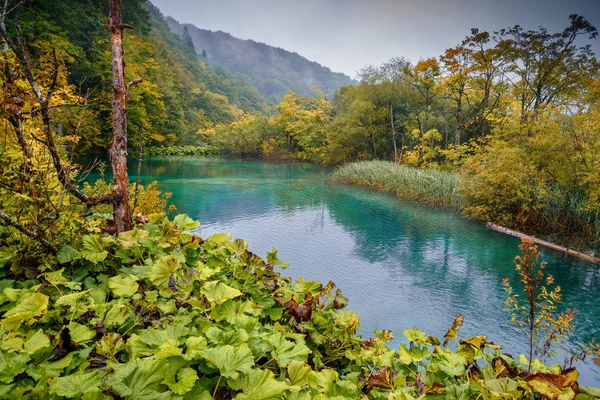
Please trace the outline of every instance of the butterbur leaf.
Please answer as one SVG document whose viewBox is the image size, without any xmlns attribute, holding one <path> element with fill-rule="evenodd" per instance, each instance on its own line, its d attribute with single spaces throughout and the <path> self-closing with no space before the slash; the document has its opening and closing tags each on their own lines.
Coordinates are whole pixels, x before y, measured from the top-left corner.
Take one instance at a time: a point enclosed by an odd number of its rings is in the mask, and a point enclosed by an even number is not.
<svg viewBox="0 0 600 400">
<path fill-rule="evenodd" d="M 50 346 L 50 341 L 47 335 L 40 329 L 24 343 L 24 350 L 31 355 L 40 349 Z"/>
<path fill-rule="evenodd" d="M 85 235 L 82 240 L 83 244 L 82 248 L 80 252 L 83 257 L 87 260 L 95 264 L 104 260 L 108 256 L 108 252 L 104 248 L 98 236 L 90 235 Z"/>
<path fill-rule="evenodd" d="M 176 216 L 175 216 L 173 220 L 173 221 L 177 227 L 178 230 L 187 230 L 194 229 L 200 227 L 200 222 L 192 219 L 186 214 L 180 214 Z"/>
<path fill-rule="evenodd" d="M 101 393 L 101 389 L 99 387 L 102 381 L 101 378 L 102 374 L 97 371 L 76 375 L 70 375 L 57 378 L 55 383 L 50 388 L 50 392 L 68 398 L 81 398 L 84 394 Z"/>
<path fill-rule="evenodd" d="M 287 366 L 287 371 L 291 386 L 292 385 L 304 387 L 308 382 L 308 377 L 312 371 L 311 367 L 304 362 L 296 361 L 290 361 Z"/>
<path fill-rule="evenodd" d="M 336 294 L 333 301 L 333 305 L 335 309 L 341 309 L 345 308 L 348 304 L 348 299 L 344 296 L 342 295 L 341 291 L 337 288 L 336 293 Z"/>
<path fill-rule="evenodd" d="M 68 245 L 64 245 L 56 254 L 57 259 L 60 264 L 62 264 L 67 263 L 81 258 L 81 254 L 77 250 L 72 247 Z"/>
<path fill-rule="evenodd" d="M 7 353 L 3 351 L 0 351 L 0 381 L 7 384 L 12 382 L 14 377 L 24 372 L 27 367 L 27 363 L 29 360 L 29 356 L 25 354 L 19 353 Z"/>
<path fill-rule="evenodd" d="M 182 395 L 190 391 L 194 387 L 195 383 L 198 379 L 198 373 L 193 369 L 188 367 L 181 369 L 177 372 L 177 382 L 173 383 L 166 381 L 162 382 L 168 386 L 171 391 L 178 395 Z"/>
<path fill-rule="evenodd" d="M 227 243 L 231 242 L 232 238 L 232 237 L 231 233 L 227 232 L 222 232 L 224 233 L 216 233 L 210 236 L 207 240 L 214 243 L 219 244 Z"/>
<path fill-rule="evenodd" d="M 133 275 L 129 275 L 122 279 L 119 275 L 117 275 L 108 279 L 108 286 L 111 290 L 115 296 L 122 297 L 130 297 L 134 295 L 137 291 L 139 287 L 137 282 L 138 278 Z"/>
<path fill-rule="evenodd" d="M 393 389 L 393 385 L 392 381 L 394 376 L 392 372 L 388 367 L 385 366 L 381 368 L 375 373 L 372 373 L 369 377 L 367 383 L 367 388 L 366 390 L 368 394 L 374 387 L 388 389 Z"/>
<path fill-rule="evenodd" d="M 497 379 L 491 379 L 484 381 L 485 387 L 489 390 L 498 398 L 522 398 L 522 390 L 519 385 L 515 380 L 508 378 L 499 378 Z"/>
<path fill-rule="evenodd" d="M 298 342 L 298 343 L 286 340 L 283 334 L 279 332 L 273 334 L 269 341 L 274 347 L 272 354 L 281 368 L 285 368 L 291 361 L 307 361 L 307 357 L 311 352 L 309 348 L 304 343 Z"/>
<path fill-rule="evenodd" d="M 172 255 L 167 256 L 163 256 L 156 260 L 152 266 L 148 271 L 147 276 L 150 281 L 160 289 L 164 291 L 169 291 L 169 282 L 172 274 L 180 268 L 180 264 L 176 257 Z"/>
<path fill-rule="evenodd" d="M 464 316 L 459 314 L 457 314 L 454 320 L 452 325 L 444 336 L 445 339 L 443 344 L 444 348 L 448 344 L 450 340 L 456 340 L 458 333 L 459 330 L 462 325 L 464 320 Z"/>
<path fill-rule="evenodd" d="M 424 333 L 417 328 L 410 328 L 403 331 L 403 335 L 410 341 L 418 344 L 433 345 L 439 345 L 440 341 L 434 336 L 431 336 Z"/>
<path fill-rule="evenodd" d="M 218 368 L 222 376 L 233 379 L 237 378 L 239 372 L 248 373 L 254 364 L 254 359 L 250 350 L 246 344 L 242 344 L 241 346 L 235 348 L 230 345 L 208 348 L 203 353 L 203 357 Z"/>
<path fill-rule="evenodd" d="M 533 391 L 549 399 L 566 400 L 571 400 L 575 398 L 579 392 L 577 382 L 573 381 L 566 375 L 555 374 L 543 372 L 539 372 L 530 375 L 525 378 L 526 382 Z"/>
<path fill-rule="evenodd" d="M 4 318 L 1 322 L 5 329 L 10 330 L 16 330 L 24 323 L 30 325 L 36 321 L 40 317 L 47 312 L 49 299 L 47 296 L 40 293 L 29 293 L 11 309 L 4 314 Z"/>
<path fill-rule="evenodd" d="M 211 281 L 204 284 L 201 291 L 207 299 L 211 304 L 219 304 L 223 303 L 228 300 L 243 295 L 240 291 L 224 284 L 218 281 Z"/>
<path fill-rule="evenodd" d="M 249 373 L 240 378 L 235 386 L 235 390 L 240 390 L 243 392 L 236 396 L 236 400 L 257 400 L 278 399 L 282 398 L 281 394 L 290 388 L 286 383 L 276 380 L 272 372 L 268 370 L 251 369 Z"/>
<path fill-rule="evenodd" d="M 299 322 L 307 321 L 311 318 L 314 302 L 314 298 L 310 292 L 307 292 L 305 295 L 304 300 L 302 304 L 298 304 L 295 298 L 293 297 L 287 302 L 283 305 L 285 306 L 287 312 L 291 315 Z"/>
<path fill-rule="evenodd" d="M 164 379 L 168 371 L 168 363 L 161 360 L 149 358 L 131 360 L 126 364 L 116 366 L 114 374 L 108 378 L 107 382 L 116 394 L 131 400 L 162 399 L 167 399 L 171 397 L 172 393 L 161 389 L 160 384 Z"/>
<path fill-rule="evenodd" d="M 142 238 L 148 237 L 149 233 L 147 231 L 138 229 L 139 228 L 134 228 L 133 230 L 119 233 L 117 239 L 118 244 L 123 248 L 128 249 L 135 245 L 137 245 Z"/>
</svg>

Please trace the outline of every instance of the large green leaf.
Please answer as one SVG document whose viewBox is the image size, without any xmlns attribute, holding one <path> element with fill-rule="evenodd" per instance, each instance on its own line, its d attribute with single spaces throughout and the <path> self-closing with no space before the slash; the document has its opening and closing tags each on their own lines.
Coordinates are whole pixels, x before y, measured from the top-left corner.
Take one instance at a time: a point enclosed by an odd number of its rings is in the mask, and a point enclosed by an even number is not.
<svg viewBox="0 0 600 400">
<path fill-rule="evenodd" d="M 179 395 L 182 395 L 190 391 L 194 387 L 195 383 L 198 379 L 198 373 L 193 369 L 188 367 L 179 370 L 176 376 L 178 381 L 173 383 L 166 381 L 164 382 L 169 388 L 172 392 Z"/>
<path fill-rule="evenodd" d="M 169 291 L 169 283 L 172 276 L 181 266 L 177 258 L 173 255 L 166 255 L 168 256 L 163 256 L 156 260 L 148 271 L 147 278 L 160 289 L 164 291 Z"/>
<path fill-rule="evenodd" d="M 173 220 L 173 221 L 179 230 L 187 230 L 194 229 L 200 227 L 200 222 L 192 219 L 186 214 L 180 214 L 176 216 L 175 216 Z"/>
<path fill-rule="evenodd" d="M 93 372 L 76 375 L 70 375 L 62 377 L 58 377 L 55 382 L 50 388 L 50 392 L 68 398 L 80 398 L 84 395 L 88 395 L 94 393 L 101 393 L 102 391 L 99 386 L 102 384 L 102 375 L 98 370 Z"/>
<path fill-rule="evenodd" d="M 7 353 L 1 350 L 0 351 L 0 381 L 7 384 L 12 382 L 14 377 L 24 372 L 27 367 L 27 362 L 29 361 L 29 357 L 27 354 L 17 353 Z"/>
<path fill-rule="evenodd" d="M 68 245 L 64 245 L 57 253 L 56 256 L 59 263 L 62 264 L 70 262 L 81 258 L 81 254 L 77 250 L 72 247 Z"/>
<path fill-rule="evenodd" d="M 106 251 L 98 236 L 92 235 L 85 235 L 82 240 L 83 244 L 82 248 L 80 252 L 83 257 L 87 260 L 93 263 L 97 263 L 103 261 L 108 255 L 108 251 Z"/>
<path fill-rule="evenodd" d="M 29 293 L 14 307 L 6 312 L 4 316 L 5 317 L 1 322 L 5 329 L 10 330 L 16 330 L 24 323 L 30 325 L 35 322 L 35 318 L 47 313 L 49 299 L 46 295 L 39 293 Z"/>
<path fill-rule="evenodd" d="M 205 350 L 203 354 L 204 358 L 216 366 L 219 370 L 222 376 L 234 379 L 238 376 L 238 372 L 248 373 L 254 364 L 254 359 L 251 351 L 245 343 L 237 347 L 229 345 L 209 348 Z"/>
<path fill-rule="evenodd" d="M 118 244 L 123 248 L 128 249 L 135 245 L 137 245 L 142 238 L 148 237 L 149 233 L 147 231 L 138 229 L 139 228 L 134 228 L 133 230 L 119 233 L 117 239 Z"/>
<path fill-rule="evenodd" d="M 236 400 L 257 400 L 278 399 L 282 398 L 281 394 L 291 388 L 286 383 L 276 380 L 272 372 L 268 370 L 264 370 L 252 369 L 239 380 L 235 386 L 236 390 L 240 390 L 243 392 L 236 397 Z"/>
<path fill-rule="evenodd" d="M 32 354 L 39 350 L 50 346 L 50 341 L 47 335 L 40 329 L 36 332 L 26 341 L 24 345 L 24 349 L 27 353 Z"/>
<path fill-rule="evenodd" d="M 402 334 L 410 341 L 418 344 L 433 345 L 439 345 L 440 341 L 436 337 L 428 335 L 424 333 L 417 328 L 411 328 L 403 330 Z"/>
<path fill-rule="evenodd" d="M 114 294 L 119 297 L 130 297 L 134 295 L 137 291 L 139 287 L 137 282 L 138 278 L 133 275 L 129 275 L 124 278 L 120 278 L 122 277 L 118 275 L 108 279 L 108 286 Z"/>
<path fill-rule="evenodd" d="M 294 385 L 303 387 L 307 385 L 309 377 L 312 371 L 310 366 L 303 362 L 295 361 L 290 361 L 287 366 L 287 371 L 288 375 L 291 385 Z"/>
<path fill-rule="evenodd" d="M 309 348 L 304 343 L 300 342 L 296 343 L 285 339 L 284 335 L 278 332 L 269 337 L 269 342 L 274 346 L 274 350 L 272 351 L 272 355 L 277 361 L 281 369 L 284 368 L 292 361 L 307 361 L 307 357 L 311 352 Z"/>
<path fill-rule="evenodd" d="M 227 285 L 226 285 L 219 281 L 213 281 L 209 282 L 206 282 L 202 288 L 201 291 L 212 304 L 220 304 L 228 300 L 242 295 L 242 292 Z"/>
<path fill-rule="evenodd" d="M 168 370 L 168 363 L 158 359 L 146 358 L 131 361 L 126 364 L 115 367 L 115 373 L 109 377 L 107 382 L 116 394 L 131 400 L 152 400 L 167 399 L 171 397 L 171 393 L 160 388 L 160 384 L 163 380 Z"/>
</svg>

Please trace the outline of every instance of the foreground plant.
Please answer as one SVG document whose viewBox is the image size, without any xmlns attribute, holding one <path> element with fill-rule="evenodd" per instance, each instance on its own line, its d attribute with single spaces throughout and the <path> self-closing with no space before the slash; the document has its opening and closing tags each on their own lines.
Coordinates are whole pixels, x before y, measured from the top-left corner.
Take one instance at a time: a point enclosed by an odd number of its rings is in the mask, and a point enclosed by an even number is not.
<svg viewBox="0 0 600 400">
<path fill-rule="evenodd" d="M 147 223 L 115 236 L 83 231 L 48 260 L 54 269 L 30 280 L 10 276 L 8 269 L 2 269 L 0 287 L 0 398 L 169 399 L 339 399 L 486 398 L 534 398 L 535 393 L 551 398 L 591 398 L 592 389 L 578 387 L 576 370 L 562 371 L 560 366 L 545 367 L 540 361 L 534 361 L 528 374 L 516 360 L 499 352 L 500 347 L 488 342 L 486 336 L 458 339 L 462 317 L 458 316 L 442 343 L 415 328 L 403 331 L 407 341 L 394 350 L 386 345 L 393 336 L 389 331 L 376 332 L 374 338 L 365 339 L 356 334 L 360 319 L 351 311 L 345 310 L 347 300 L 331 281 L 325 285 L 300 279 L 293 282 L 273 269 L 286 266 L 274 250 L 263 260 L 249 251 L 245 241 L 233 240 L 229 234 L 216 234 L 204 240 L 188 231 L 199 224 L 182 214 L 171 220 L 160 214 L 151 214 Z"/>
<path fill-rule="evenodd" d="M 553 346 L 562 344 L 566 336 L 573 331 L 574 327 L 572 324 L 576 311 L 568 308 L 559 314 L 557 305 L 561 302 L 560 286 L 551 287 L 554 282 L 553 275 L 544 275 L 545 262 L 539 263 L 540 253 L 536 244 L 532 241 L 523 238 L 520 247 L 521 255 L 515 258 L 516 270 L 521 279 L 525 296 L 524 302 L 520 300 L 519 295 L 515 293 L 508 278 L 503 279 L 503 284 L 508 295 L 506 302 L 506 311 L 511 313 L 512 317 L 510 323 L 519 327 L 527 339 L 529 354 L 528 370 L 530 372 L 534 356 L 545 359 L 553 354 L 552 350 Z"/>
</svg>

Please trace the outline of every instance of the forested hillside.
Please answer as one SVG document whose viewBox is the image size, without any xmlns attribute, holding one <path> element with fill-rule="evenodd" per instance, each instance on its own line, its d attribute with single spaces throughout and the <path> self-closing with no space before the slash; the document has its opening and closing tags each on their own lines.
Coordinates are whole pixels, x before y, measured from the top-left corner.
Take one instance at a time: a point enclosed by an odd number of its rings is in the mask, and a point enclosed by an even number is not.
<svg viewBox="0 0 600 400">
<path fill-rule="evenodd" d="M 166 21 L 173 32 L 190 39 L 199 55 L 203 55 L 213 67 L 221 67 L 228 71 L 241 75 L 251 83 L 265 96 L 274 103 L 281 101 L 283 96 L 289 92 L 293 92 L 303 95 L 313 95 L 313 90 L 309 85 L 317 87 L 326 94 L 332 94 L 342 86 L 352 84 L 351 78 L 344 74 L 333 72 L 328 68 L 294 53 L 251 40 L 242 40 L 224 32 L 201 29 L 190 24 L 183 24 L 167 16 Z"/>
<path fill-rule="evenodd" d="M 197 130 L 201 127 L 209 127 L 216 123 L 232 122 L 246 111 L 255 112 L 264 108 L 267 102 L 255 89 L 249 86 L 240 78 L 221 70 L 216 72 L 186 47 L 178 37 L 170 32 L 160 12 L 148 2 L 137 0 L 123 3 L 123 21 L 134 26 L 135 30 L 128 30 L 125 36 L 126 76 L 129 80 L 142 78 L 143 82 L 130 92 L 128 112 L 131 141 L 135 144 L 140 136 L 146 144 L 170 144 L 197 143 Z M 105 3 L 91 0 L 34 0 L 20 6 L 7 16 L 7 28 L 15 30 L 13 20 L 19 20 L 28 49 L 36 63 L 49 65 L 51 61 L 42 53 L 46 49 L 54 49 L 60 63 L 65 63 L 64 85 L 74 85 L 77 93 L 87 104 L 84 121 L 79 123 L 80 149 L 92 146 L 105 146 L 110 140 L 110 117 L 111 73 L 108 28 L 106 24 L 108 9 Z M 75 127 L 73 121 L 61 121 L 64 134 L 72 134 Z"/>
</svg>

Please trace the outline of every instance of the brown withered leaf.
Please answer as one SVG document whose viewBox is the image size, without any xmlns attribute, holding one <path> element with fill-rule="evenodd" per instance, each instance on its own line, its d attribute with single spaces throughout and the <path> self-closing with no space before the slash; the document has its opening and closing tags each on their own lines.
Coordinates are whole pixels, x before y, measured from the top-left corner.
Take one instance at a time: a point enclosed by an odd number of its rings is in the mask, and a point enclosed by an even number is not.
<svg viewBox="0 0 600 400">
<path fill-rule="evenodd" d="M 95 351 L 94 351 L 90 354 L 89 361 L 89 368 L 91 369 L 102 368 L 106 367 L 108 358 L 106 356 L 99 354 Z"/>
<path fill-rule="evenodd" d="M 500 357 L 495 357 L 492 361 L 492 365 L 497 377 L 504 378 L 502 377 L 513 378 L 518 376 L 518 371 L 507 362 L 504 358 Z"/>
<path fill-rule="evenodd" d="M 416 376 L 416 385 L 418 392 L 419 396 L 426 394 L 426 389 L 424 383 L 420 380 L 421 374 L 421 372 L 418 372 Z"/>
<path fill-rule="evenodd" d="M 135 216 L 135 220 L 136 222 L 141 224 L 145 224 L 149 222 L 149 217 L 148 217 L 144 215 L 140 212 L 138 212 Z"/>
<path fill-rule="evenodd" d="M 295 298 L 293 297 L 283 305 L 285 306 L 287 312 L 291 315 L 299 322 L 307 321 L 311 318 L 314 302 L 314 298 L 309 291 L 305 296 L 302 304 L 298 304 Z"/>
<path fill-rule="evenodd" d="M 458 333 L 458 332 L 464 321 L 464 316 L 460 314 L 457 314 L 454 320 L 452 325 L 444 336 L 445 340 L 443 344 L 443 347 L 447 346 L 448 342 L 453 339 L 456 340 Z"/>
<path fill-rule="evenodd" d="M 348 299 L 344 296 L 342 295 L 341 291 L 337 288 L 335 297 L 333 303 L 334 308 L 339 310 L 345 308 L 348 304 Z"/>
<path fill-rule="evenodd" d="M 115 223 L 114 220 L 106 220 L 106 224 L 103 228 L 102 226 L 101 229 L 110 235 L 115 235 L 117 232 L 117 228 Z"/>
<path fill-rule="evenodd" d="M 71 339 L 69 328 L 65 327 L 58 333 L 58 340 L 56 345 L 53 350 L 54 360 L 58 360 L 64 358 L 66 355 L 75 350 L 79 347 L 77 343 Z"/>
<path fill-rule="evenodd" d="M 387 366 L 383 366 L 385 367 L 380 368 L 376 373 L 369 375 L 366 392 L 368 393 L 375 387 L 387 389 L 393 389 L 392 380 L 395 374 Z"/>
<path fill-rule="evenodd" d="M 544 372 L 538 372 L 528 375 L 525 379 L 527 383 L 534 392 L 539 394 L 548 399 L 557 399 L 560 397 L 561 400 L 571 400 L 575 398 L 579 392 L 579 388 L 577 382 L 572 380 L 569 376 Z"/>
<path fill-rule="evenodd" d="M 102 321 L 98 321 L 95 325 L 96 332 L 95 339 L 99 339 L 103 337 L 107 332 L 107 330 L 104 325 Z"/>
</svg>

